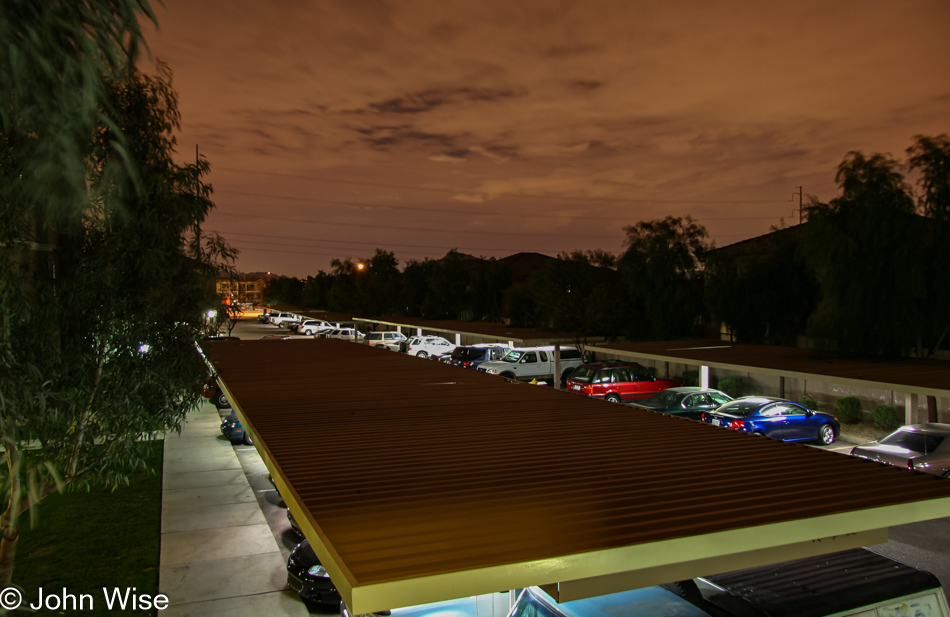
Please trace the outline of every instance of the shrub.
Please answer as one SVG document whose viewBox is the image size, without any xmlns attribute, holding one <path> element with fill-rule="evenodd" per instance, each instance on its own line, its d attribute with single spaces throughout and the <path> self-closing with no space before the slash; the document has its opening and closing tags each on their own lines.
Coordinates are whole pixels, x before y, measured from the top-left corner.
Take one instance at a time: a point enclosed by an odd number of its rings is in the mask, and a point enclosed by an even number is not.
<svg viewBox="0 0 950 617">
<path fill-rule="evenodd" d="M 817 400 L 812 397 L 806 396 L 801 397 L 801 404 L 808 408 L 813 410 L 817 410 L 819 408 L 817 407 L 818 403 Z"/>
<path fill-rule="evenodd" d="M 733 398 L 738 398 L 741 394 L 741 378 L 737 376 L 727 376 L 719 379 L 718 384 L 718 389 L 724 392 Z"/>
<path fill-rule="evenodd" d="M 860 401 L 857 397 L 850 396 L 837 399 L 837 415 L 840 421 L 846 424 L 857 424 L 863 420 L 863 413 Z"/>
<path fill-rule="evenodd" d="M 902 420 L 898 415 L 894 407 L 887 405 L 880 405 L 875 408 L 873 412 L 873 423 L 875 427 L 881 430 L 891 431 L 897 428 L 902 424 Z"/>
<path fill-rule="evenodd" d="M 699 370 L 684 370 L 682 374 L 680 379 L 684 386 L 693 386 L 691 387 L 699 386 Z"/>
</svg>

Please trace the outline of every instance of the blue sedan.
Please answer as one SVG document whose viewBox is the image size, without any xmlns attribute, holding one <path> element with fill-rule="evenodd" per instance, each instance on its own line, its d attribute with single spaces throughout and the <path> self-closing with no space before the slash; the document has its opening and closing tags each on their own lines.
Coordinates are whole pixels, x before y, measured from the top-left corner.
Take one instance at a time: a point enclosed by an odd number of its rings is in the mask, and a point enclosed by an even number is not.
<svg viewBox="0 0 950 617">
<path fill-rule="evenodd" d="M 761 435 L 784 441 L 816 441 L 826 445 L 833 443 L 840 433 L 840 425 L 838 419 L 827 413 L 812 410 L 798 403 L 774 397 L 750 397 L 740 398 L 725 404 L 715 410 L 703 414 L 702 421 L 714 425 Z"/>
</svg>

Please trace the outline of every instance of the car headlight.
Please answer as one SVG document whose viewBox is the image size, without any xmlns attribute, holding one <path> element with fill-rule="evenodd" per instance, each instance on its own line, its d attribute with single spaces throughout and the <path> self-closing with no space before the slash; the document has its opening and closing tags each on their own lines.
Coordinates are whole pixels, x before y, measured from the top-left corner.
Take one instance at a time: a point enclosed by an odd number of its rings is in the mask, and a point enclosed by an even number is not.
<svg viewBox="0 0 950 617">
<path fill-rule="evenodd" d="M 330 578 L 326 570 L 322 565 L 318 564 L 319 565 L 311 566 L 307 571 L 307 576 L 313 578 Z"/>
<path fill-rule="evenodd" d="M 497 374 L 498 370 L 493 368 L 489 368 L 486 372 L 494 374 Z"/>
</svg>

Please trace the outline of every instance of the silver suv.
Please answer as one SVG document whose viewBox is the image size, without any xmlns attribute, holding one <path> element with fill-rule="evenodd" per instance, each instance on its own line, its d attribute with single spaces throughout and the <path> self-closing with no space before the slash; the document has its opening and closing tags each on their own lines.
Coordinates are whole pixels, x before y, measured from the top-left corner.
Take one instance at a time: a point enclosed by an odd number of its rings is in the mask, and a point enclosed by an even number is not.
<svg viewBox="0 0 950 617">
<path fill-rule="evenodd" d="M 367 334 L 363 341 L 368 345 L 380 348 L 386 348 L 395 351 L 399 351 L 399 344 L 408 338 L 401 333 L 394 331 L 384 331 L 380 332 L 372 332 Z"/>
</svg>

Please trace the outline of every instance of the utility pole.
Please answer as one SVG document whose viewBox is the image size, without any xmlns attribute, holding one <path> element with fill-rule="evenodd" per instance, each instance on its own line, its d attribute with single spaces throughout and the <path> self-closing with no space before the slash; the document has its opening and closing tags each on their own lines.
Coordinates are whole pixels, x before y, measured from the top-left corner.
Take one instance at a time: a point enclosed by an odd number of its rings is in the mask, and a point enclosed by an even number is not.
<svg viewBox="0 0 950 617">
<path fill-rule="evenodd" d="M 802 186 L 797 186 L 798 192 L 792 195 L 798 197 L 798 208 L 797 208 L 799 215 L 799 224 L 802 224 L 803 220 L 802 200 L 803 198 Z"/>
</svg>

